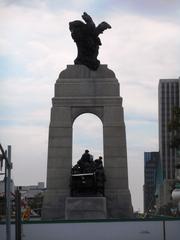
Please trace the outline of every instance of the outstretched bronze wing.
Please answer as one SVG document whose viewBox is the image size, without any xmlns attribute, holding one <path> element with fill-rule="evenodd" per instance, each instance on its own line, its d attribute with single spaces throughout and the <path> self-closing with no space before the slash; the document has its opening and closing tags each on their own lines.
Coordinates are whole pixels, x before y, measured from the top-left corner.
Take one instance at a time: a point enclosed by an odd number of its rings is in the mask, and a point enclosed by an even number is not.
<svg viewBox="0 0 180 240">
<path fill-rule="evenodd" d="M 109 29 L 112 27 L 106 22 L 101 22 L 96 28 L 97 35 L 100 35 L 98 34 L 103 33 L 104 30 Z"/>
</svg>

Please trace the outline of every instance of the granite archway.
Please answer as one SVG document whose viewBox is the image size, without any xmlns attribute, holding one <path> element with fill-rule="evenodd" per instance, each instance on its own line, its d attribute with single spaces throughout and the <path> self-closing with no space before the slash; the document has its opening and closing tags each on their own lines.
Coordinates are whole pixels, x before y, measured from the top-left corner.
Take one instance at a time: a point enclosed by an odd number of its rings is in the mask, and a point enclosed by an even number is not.
<svg viewBox="0 0 180 240">
<path fill-rule="evenodd" d="M 65 219 L 65 203 L 66 199 L 69 195 L 69 180 L 72 161 L 72 128 L 73 122 L 79 114 L 91 112 L 100 118 L 103 124 L 104 159 L 105 171 L 107 180 L 105 188 L 105 194 L 107 201 L 107 218 L 116 218 L 126 216 L 130 216 L 132 212 L 131 198 L 128 185 L 127 158 L 126 142 L 124 118 L 122 103 L 122 99 L 119 94 L 119 84 L 113 71 L 109 70 L 106 65 L 100 65 L 97 71 L 93 71 L 82 65 L 68 65 L 66 70 L 62 71 L 55 85 L 55 96 L 52 100 L 53 105 L 51 111 L 51 118 L 49 132 L 48 161 L 47 178 L 47 191 L 44 199 L 43 214 L 44 219 Z"/>
</svg>

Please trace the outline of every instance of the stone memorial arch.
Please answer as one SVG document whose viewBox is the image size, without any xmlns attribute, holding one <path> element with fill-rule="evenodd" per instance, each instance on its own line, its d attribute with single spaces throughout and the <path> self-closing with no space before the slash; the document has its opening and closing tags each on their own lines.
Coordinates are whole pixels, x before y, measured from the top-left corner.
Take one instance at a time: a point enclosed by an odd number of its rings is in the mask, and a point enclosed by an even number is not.
<svg viewBox="0 0 180 240">
<path fill-rule="evenodd" d="M 70 195 L 69 181 L 72 164 L 72 126 L 75 119 L 83 113 L 93 113 L 101 119 L 103 126 L 104 167 L 106 176 L 105 191 L 107 218 L 114 218 L 131 216 L 132 212 L 131 198 L 128 185 L 127 157 L 126 140 L 125 127 L 122 103 L 122 99 L 119 93 L 119 84 L 113 71 L 109 70 L 106 65 L 100 65 L 96 71 L 94 71 L 83 65 L 68 65 L 66 69 L 60 73 L 55 85 L 55 95 L 52 101 L 51 118 L 49 130 L 48 162 L 47 175 L 47 191 L 45 195 L 42 215 L 43 219 L 65 219 L 66 200 Z"/>
<path fill-rule="evenodd" d="M 124 118 L 122 104 L 122 99 L 119 93 L 119 84 L 113 72 L 107 68 L 107 65 L 100 65 L 100 61 L 97 59 L 99 48 L 101 41 L 98 35 L 111 27 L 108 23 L 103 22 L 96 26 L 92 19 L 85 11 L 82 16 L 84 22 L 77 20 L 69 23 L 69 27 L 71 35 L 77 46 L 78 52 L 77 57 L 74 61 L 75 65 L 68 65 L 66 69 L 60 73 L 55 85 L 55 95 L 52 101 L 51 117 L 49 131 L 48 161 L 47 172 L 47 190 L 44 199 L 42 215 L 42 219 L 74 219 L 78 218 L 82 219 L 103 218 L 115 218 L 131 216 L 132 212 L 131 198 L 128 185 L 127 157 L 126 142 Z M 70 193 L 70 176 L 72 164 L 72 128 L 74 120 L 83 113 L 92 113 L 96 115 L 101 119 L 103 126 L 104 167 L 106 176 L 105 191 L 104 197 L 93 197 L 71 198 Z"/>
</svg>

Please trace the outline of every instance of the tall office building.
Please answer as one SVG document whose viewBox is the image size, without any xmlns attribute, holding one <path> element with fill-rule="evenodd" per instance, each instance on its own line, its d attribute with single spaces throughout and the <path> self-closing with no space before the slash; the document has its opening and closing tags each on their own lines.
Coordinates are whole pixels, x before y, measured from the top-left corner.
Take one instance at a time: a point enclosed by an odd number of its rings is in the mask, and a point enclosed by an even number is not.
<svg viewBox="0 0 180 240">
<path fill-rule="evenodd" d="M 159 83 L 159 142 L 160 154 L 161 164 L 163 171 L 163 178 L 166 179 L 174 179 L 175 177 L 175 170 L 176 154 L 176 150 L 171 148 L 170 146 L 171 140 L 171 134 L 169 130 L 168 129 L 168 125 L 172 118 L 172 114 L 173 108 L 177 106 L 179 107 L 180 105 L 180 79 L 161 79 Z"/>
<path fill-rule="evenodd" d="M 160 159 L 161 167 L 163 175 L 164 182 L 160 192 L 161 192 L 161 205 L 163 204 L 167 204 L 171 197 L 171 190 L 173 182 L 175 178 L 175 165 L 177 164 L 176 149 L 171 148 L 170 144 L 172 139 L 172 135 L 168 128 L 168 125 L 172 118 L 173 108 L 175 107 L 179 107 L 180 105 L 180 79 L 161 79 L 159 82 L 159 138 L 159 143 Z"/>
<path fill-rule="evenodd" d="M 159 159 L 159 152 L 145 152 L 144 155 L 144 212 L 146 212 L 146 213 L 154 210 L 155 209 L 156 199 L 155 193 L 156 191 L 156 183 L 157 171 L 157 167 Z"/>
</svg>

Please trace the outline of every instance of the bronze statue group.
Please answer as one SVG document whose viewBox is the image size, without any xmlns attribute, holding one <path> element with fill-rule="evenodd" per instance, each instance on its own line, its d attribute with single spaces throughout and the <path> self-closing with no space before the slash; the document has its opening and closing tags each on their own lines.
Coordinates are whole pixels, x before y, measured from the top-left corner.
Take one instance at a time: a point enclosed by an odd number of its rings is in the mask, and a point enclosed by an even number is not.
<svg viewBox="0 0 180 240">
<path fill-rule="evenodd" d="M 103 33 L 105 30 L 111 28 L 111 26 L 106 22 L 101 22 L 97 27 L 95 24 L 90 15 L 88 15 L 85 11 L 82 16 L 83 22 L 79 20 L 75 20 L 75 21 L 69 23 L 69 29 L 71 33 L 71 35 L 77 46 L 78 52 L 77 58 L 74 61 L 75 64 L 81 64 L 86 66 L 90 69 L 93 70 L 97 70 L 100 64 L 100 62 L 97 58 L 99 50 L 99 46 L 101 45 L 101 41 L 99 37 L 99 34 Z"/>
<path fill-rule="evenodd" d="M 71 179 L 70 183 L 71 191 L 71 196 L 104 196 L 104 190 L 105 176 L 103 164 L 101 155 L 98 159 L 93 160 L 93 156 L 89 153 L 89 150 L 85 150 L 85 151 L 81 158 L 77 163 L 76 165 L 72 167 L 71 172 Z"/>
</svg>

